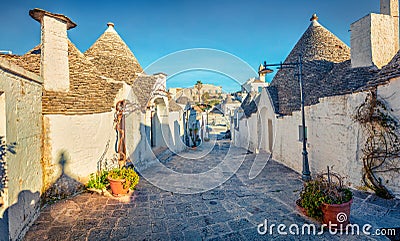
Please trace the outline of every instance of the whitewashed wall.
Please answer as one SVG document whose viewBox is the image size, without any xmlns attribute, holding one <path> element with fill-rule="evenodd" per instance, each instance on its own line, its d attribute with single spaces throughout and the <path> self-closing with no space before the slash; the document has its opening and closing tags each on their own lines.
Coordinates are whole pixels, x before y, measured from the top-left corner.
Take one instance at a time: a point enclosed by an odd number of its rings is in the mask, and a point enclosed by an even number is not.
<svg viewBox="0 0 400 241">
<path fill-rule="evenodd" d="M 379 86 L 377 91 L 378 95 L 384 99 L 387 103 L 389 108 L 393 110 L 393 113 L 398 120 L 400 120 L 400 78 L 395 78 L 390 81 L 387 85 Z M 386 174 L 382 175 L 382 177 L 385 182 L 387 181 L 386 185 L 390 190 L 394 190 L 398 197 L 400 197 L 400 174 L 393 172 Z"/>
<path fill-rule="evenodd" d="M 17 142 L 15 155 L 9 154 L 6 159 L 8 182 L 5 188 L 5 194 L 2 198 L 3 204 L 0 208 L 0 240 L 7 240 L 10 238 L 14 240 L 23 235 L 28 224 L 35 219 L 38 212 L 39 204 L 39 199 L 42 187 L 41 144 L 42 120 L 42 107 L 41 103 L 42 89 L 43 82 L 41 78 L 14 65 L 8 61 L 0 58 L 0 92 L 3 92 L 4 102 L 0 107 L 5 115 L 5 131 L 6 143 Z"/>
<path fill-rule="evenodd" d="M 174 112 L 169 112 L 169 125 L 171 136 L 171 141 L 170 139 L 169 147 L 172 151 L 177 152 L 183 151 L 186 147 L 185 143 L 183 141 L 184 130 L 183 121 L 183 111 L 178 111 Z"/>
<path fill-rule="evenodd" d="M 66 161 L 65 170 L 65 174 L 74 179 L 81 182 L 86 182 L 90 173 L 97 171 L 97 163 L 105 150 L 106 152 L 106 158 L 110 158 L 115 154 L 116 133 L 113 125 L 114 117 L 114 112 L 85 115 L 44 115 L 44 125 L 48 128 L 47 139 L 51 155 L 51 163 L 47 168 L 54 170 L 49 177 L 48 181 L 53 182 L 61 175 L 62 167 L 59 162 L 62 154 Z M 106 149 L 107 142 L 110 145 Z"/>
<path fill-rule="evenodd" d="M 276 126 L 276 121 L 274 111 L 271 103 L 272 103 L 268 94 L 264 88 L 260 94 L 259 102 L 258 100 L 257 104 L 257 112 L 252 114 L 249 118 L 243 117 L 238 120 L 239 124 L 239 130 L 234 129 L 234 137 L 233 139 L 236 146 L 242 147 L 251 150 L 249 151 L 257 152 L 261 149 L 265 149 L 267 151 L 269 145 L 269 140 L 267 136 L 259 136 L 262 134 L 268 134 L 268 119 L 272 120 L 272 142 L 275 143 L 276 131 L 275 132 Z"/>
<path fill-rule="evenodd" d="M 305 107 L 306 123 L 308 131 L 308 148 L 310 167 L 312 173 L 326 171 L 327 166 L 333 166 L 333 170 L 345 176 L 349 177 L 349 181 L 355 186 L 361 186 L 362 168 L 362 164 L 360 158 L 362 154 L 361 149 L 363 145 L 363 141 L 362 132 L 358 123 L 355 122 L 352 117 L 356 108 L 365 100 L 366 93 L 359 93 L 357 94 L 338 96 L 320 99 L 320 103 L 316 105 Z M 301 125 L 301 112 L 297 111 L 291 116 L 286 116 L 277 120 L 277 137 L 274 150 L 274 159 L 279 161 L 299 172 L 302 170 L 302 142 L 299 141 L 299 125 Z"/>
</svg>

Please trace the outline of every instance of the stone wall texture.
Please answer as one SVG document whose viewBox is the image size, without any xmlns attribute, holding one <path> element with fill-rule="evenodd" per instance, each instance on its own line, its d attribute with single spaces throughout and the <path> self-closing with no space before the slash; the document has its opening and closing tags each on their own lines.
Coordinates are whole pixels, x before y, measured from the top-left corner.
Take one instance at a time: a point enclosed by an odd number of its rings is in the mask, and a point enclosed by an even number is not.
<svg viewBox="0 0 400 241">
<path fill-rule="evenodd" d="M 86 181 L 90 173 L 96 172 L 97 168 L 97 164 L 104 152 L 106 153 L 105 158 L 111 158 L 115 152 L 114 147 L 116 140 L 116 136 L 113 124 L 114 116 L 112 111 L 107 113 L 103 113 L 88 115 L 44 115 L 46 128 L 50 133 L 46 133 L 48 145 L 45 146 L 46 152 L 51 156 L 47 156 L 46 167 L 46 189 L 50 187 L 63 173 L 73 179 L 82 183 Z"/>
<path fill-rule="evenodd" d="M 4 237 L 14 240 L 23 235 L 25 227 L 34 219 L 39 207 L 39 201 L 42 185 L 41 146 L 42 116 L 41 96 L 42 94 L 42 79 L 39 77 L 15 65 L 4 59 L 0 59 L 0 91 L 5 98 L 6 142 L 11 143 L 16 142 L 16 155 L 10 154 L 6 157 L 7 176 L 7 180 L 5 189 L 7 196 L 4 197 L 4 204 L 0 209 L 0 240 L 5 240 Z"/>
<path fill-rule="evenodd" d="M 395 39 L 394 18 L 388 15 L 372 13 L 357 21 L 351 25 L 351 59 L 352 67 L 366 67 L 375 65 L 379 68 L 381 68 L 388 63 L 396 53 Z"/>
<path fill-rule="evenodd" d="M 400 78 L 396 78 L 392 79 L 388 84 L 384 85 L 378 87 L 377 92 L 380 97 L 385 100 L 389 108 L 393 110 L 393 113 L 397 120 L 400 120 L 400 105 L 399 107 L 400 99 Z M 400 178 L 398 173 L 388 173 L 384 175 L 383 174 L 383 179 L 388 182 L 386 183 L 387 187 L 391 190 L 393 190 L 398 194 L 396 195 L 400 196 Z"/>
</svg>

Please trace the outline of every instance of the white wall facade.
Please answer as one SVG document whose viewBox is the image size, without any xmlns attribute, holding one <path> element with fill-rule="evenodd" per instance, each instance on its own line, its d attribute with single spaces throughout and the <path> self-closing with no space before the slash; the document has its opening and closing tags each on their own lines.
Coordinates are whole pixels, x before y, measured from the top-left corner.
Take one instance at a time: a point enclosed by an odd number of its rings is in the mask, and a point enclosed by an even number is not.
<svg viewBox="0 0 400 241">
<path fill-rule="evenodd" d="M 377 93 L 382 99 L 386 101 L 388 108 L 392 109 L 394 117 L 399 121 L 400 119 L 400 78 L 396 78 L 391 80 L 388 84 L 384 85 L 378 87 Z M 393 172 L 391 173 L 386 173 L 382 176 L 385 182 L 387 181 L 386 185 L 389 190 L 393 190 L 399 198 L 400 194 L 400 177 L 398 173 Z"/>
<path fill-rule="evenodd" d="M 17 154 L 8 154 L 5 159 L 5 169 L 0 167 L 0 180 L 5 181 L 4 185 L 0 183 L 0 189 L 3 193 L 0 197 L 2 205 L 0 205 L 0 240 L 14 240 L 22 236 L 26 230 L 26 226 L 33 221 L 38 213 L 39 205 L 39 200 L 42 188 L 41 142 L 42 122 L 42 108 L 41 101 L 43 80 L 40 77 L 14 65 L 5 59 L 0 59 L 0 94 L 4 102 L 0 107 L 3 114 L 6 114 L 2 118 L 2 125 L 5 130 L 1 135 L 5 136 L 5 140 L 8 144 L 16 142 L 15 150 Z"/>
<path fill-rule="evenodd" d="M 84 115 L 44 115 L 44 125 L 48 131 L 46 135 L 49 150 L 51 157 L 51 162 L 46 167 L 49 171 L 48 181 L 49 185 L 61 176 L 62 167 L 59 163 L 63 155 L 66 161 L 65 170 L 65 174 L 74 179 L 81 182 L 85 182 L 90 174 L 97 170 L 97 163 L 106 149 L 106 158 L 111 158 L 115 152 L 114 146 L 116 142 L 116 133 L 113 125 L 114 119 L 114 112 Z M 105 146 L 109 143 L 108 147 Z"/>
<path fill-rule="evenodd" d="M 362 173 L 362 164 L 360 159 L 362 155 L 363 139 L 360 125 L 354 121 L 352 117 L 356 109 L 365 99 L 367 93 L 359 93 L 355 94 L 338 96 L 320 99 L 320 104 L 305 107 L 305 111 L 307 132 L 307 148 L 311 173 L 315 173 L 327 170 L 327 166 L 333 167 L 333 171 L 337 172 L 344 176 L 348 177 L 353 186 L 358 186 L 362 185 L 361 181 Z M 278 160 L 298 172 L 302 172 L 302 143 L 299 139 L 299 127 L 301 124 L 301 111 L 296 111 L 290 116 L 285 116 L 277 120 L 277 136 L 274 149 L 274 159 Z"/>
</svg>

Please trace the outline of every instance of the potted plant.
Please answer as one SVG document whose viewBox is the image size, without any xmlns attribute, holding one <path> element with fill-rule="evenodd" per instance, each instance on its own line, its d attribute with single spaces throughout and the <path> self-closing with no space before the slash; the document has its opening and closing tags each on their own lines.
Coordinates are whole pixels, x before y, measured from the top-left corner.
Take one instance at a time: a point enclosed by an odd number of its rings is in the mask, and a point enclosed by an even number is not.
<svg viewBox="0 0 400 241">
<path fill-rule="evenodd" d="M 135 172 L 133 168 L 122 167 L 120 168 L 115 168 L 109 171 L 108 174 L 107 178 L 110 184 L 111 189 L 114 196 L 118 196 L 121 195 L 126 194 L 130 191 L 128 190 L 133 190 L 136 185 L 137 185 L 139 181 L 139 177 L 137 173 Z"/>
<path fill-rule="evenodd" d="M 341 229 L 346 227 L 349 222 L 350 212 L 350 206 L 351 208 L 353 194 L 349 188 L 343 185 L 343 178 L 338 174 L 334 173 L 330 173 L 328 167 L 328 173 L 318 175 L 312 180 L 305 183 L 300 195 L 300 199 L 296 203 L 301 211 L 306 215 L 310 217 L 322 220 L 323 224 L 329 225 L 333 229 Z"/>
<path fill-rule="evenodd" d="M 109 186 L 108 175 L 108 171 L 106 170 L 102 170 L 95 173 L 90 174 L 89 180 L 86 185 L 87 189 L 89 190 L 98 192 L 102 194 L 107 190 L 105 189 Z"/>
</svg>

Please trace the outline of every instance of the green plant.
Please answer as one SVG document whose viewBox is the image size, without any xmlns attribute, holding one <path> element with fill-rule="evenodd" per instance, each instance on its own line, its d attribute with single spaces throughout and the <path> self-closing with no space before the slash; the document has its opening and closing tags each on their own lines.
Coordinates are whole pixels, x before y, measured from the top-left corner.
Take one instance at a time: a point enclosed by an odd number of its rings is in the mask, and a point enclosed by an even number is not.
<svg viewBox="0 0 400 241">
<path fill-rule="evenodd" d="M 137 173 L 131 168 L 121 167 L 123 168 L 115 168 L 108 172 L 108 177 L 112 179 L 119 180 L 125 180 L 124 184 L 124 188 L 128 188 L 127 187 L 128 184 L 130 189 L 134 189 L 134 188 L 139 182 L 139 177 Z"/>
<path fill-rule="evenodd" d="M 109 184 L 109 182 L 107 178 L 108 176 L 108 171 L 104 170 L 102 170 L 101 172 L 95 173 L 90 174 L 90 177 L 88 182 L 86 186 L 88 188 L 102 189 L 106 188 Z"/>
<path fill-rule="evenodd" d="M 319 219 L 322 218 L 322 212 L 321 207 L 323 203 L 330 204 L 340 204 L 348 202 L 352 199 L 353 195 L 350 189 L 343 185 L 343 178 L 339 174 L 333 173 L 329 173 L 329 168 L 327 174 L 319 174 L 312 180 L 304 183 L 303 189 L 300 193 L 300 206 L 306 210 L 308 216 Z M 332 177 L 336 179 L 336 181 L 332 180 Z"/>
</svg>

